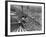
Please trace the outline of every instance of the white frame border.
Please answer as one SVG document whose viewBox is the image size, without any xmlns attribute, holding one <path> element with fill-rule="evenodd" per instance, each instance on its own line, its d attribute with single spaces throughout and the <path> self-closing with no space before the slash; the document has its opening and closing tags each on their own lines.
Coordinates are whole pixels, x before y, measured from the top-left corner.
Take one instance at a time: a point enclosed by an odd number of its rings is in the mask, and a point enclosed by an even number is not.
<svg viewBox="0 0 46 37">
<path fill-rule="evenodd" d="M 8 35 L 13 35 L 24 34 L 35 34 L 40 33 L 44 33 L 44 9 L 43 11 L 44 7 L 44 4 L 40 4 L 28 3 L 24 3 L 12 2 L 8 2 Z M 33 6 L 31 5 L 38 6 L 42 6 L 42 31 L 37 31 L 25 32 L 10 32 L 10 20 L 9 22 L 10 18 L 10 7 L 11 3 L 13 6 L 14 4 L 19 5 L 29 5 Z"/>
</svg>

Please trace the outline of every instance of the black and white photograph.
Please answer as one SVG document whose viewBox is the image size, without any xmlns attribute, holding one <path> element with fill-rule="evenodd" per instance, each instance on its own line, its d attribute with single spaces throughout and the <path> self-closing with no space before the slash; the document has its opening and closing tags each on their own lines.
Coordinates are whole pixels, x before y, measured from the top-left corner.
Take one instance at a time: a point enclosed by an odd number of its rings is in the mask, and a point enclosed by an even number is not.
<svg viewBox="0 0 46 37">
<path fill-rule="evenodd" d="M 8 2 L 8 26 L 7 24 L 8 28 L 8 35 L 13 35 L 26 34 L 31 34 L 44 33 L 44 4 L 40 4 L 32 3 L 26 3 L 14 2 Z"/>
</svg>

